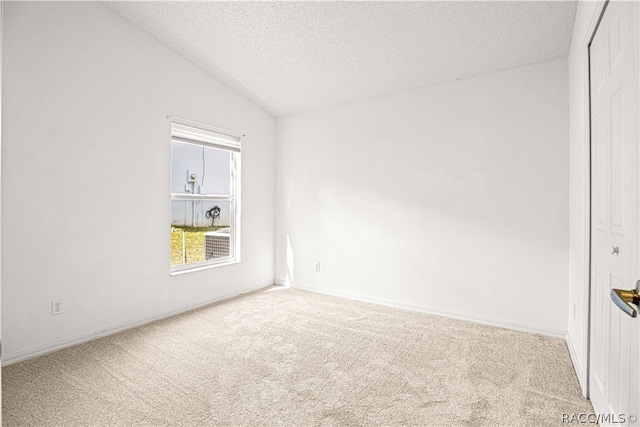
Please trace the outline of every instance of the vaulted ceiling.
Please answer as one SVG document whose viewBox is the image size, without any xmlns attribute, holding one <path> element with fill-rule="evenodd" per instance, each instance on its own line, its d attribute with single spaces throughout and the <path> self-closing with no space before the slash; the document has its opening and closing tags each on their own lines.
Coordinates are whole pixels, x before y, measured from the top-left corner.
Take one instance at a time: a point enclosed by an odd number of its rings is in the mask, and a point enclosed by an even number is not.
<svg viewBox="0 0 640 427">
<path fill-rule="evenodd" d="M 163 2 L 105 2 L 108 7 L 177 51 L 276 116 L 287 115 L 341 104 L 360 99 L 409 90 L 476 75 L 568 56 L 577 2 L 552 1 L 476 2 L 196 2 L 183 1 Z"/>
</svg>

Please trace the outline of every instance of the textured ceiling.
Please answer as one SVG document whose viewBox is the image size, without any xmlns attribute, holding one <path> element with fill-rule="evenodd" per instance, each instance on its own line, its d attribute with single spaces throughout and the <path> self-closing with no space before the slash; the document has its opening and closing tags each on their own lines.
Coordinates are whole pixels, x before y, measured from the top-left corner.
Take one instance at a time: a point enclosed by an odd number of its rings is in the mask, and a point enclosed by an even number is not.
<svg viewBox="0 0 640 427">
<path fill-rule="evenodd" d="M 568 56 L 577 2 L 548 1 L 530 2 L 168 2 L 129 2 L 106 2 L 113 10 L 190 59 L 276 116 L 280 116 L 332 106 L 360 99 L 408 90 L 471 76 Z"/>
</svg>

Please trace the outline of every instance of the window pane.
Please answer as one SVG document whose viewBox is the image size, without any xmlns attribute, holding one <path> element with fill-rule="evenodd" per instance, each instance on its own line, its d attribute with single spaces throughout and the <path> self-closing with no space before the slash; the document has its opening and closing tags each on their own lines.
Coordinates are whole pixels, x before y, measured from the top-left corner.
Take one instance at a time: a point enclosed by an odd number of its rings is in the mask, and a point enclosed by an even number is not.
<svg viewBox="0 0 640 427">
<path fill-rule="evenodd" d="M 171 236 L 171 266 L 216 259 L 214 258 L 226 257 L 230 255 L 230 209 L 231 203 L 227 201 L 179 201 L 173 200 L 172 205 Z"/>
<path fill-rule="evenodd" d="M 222 195 L 231 195 L 231 152 L 208 147 L 172 141 L 172 178 L 171 193 Z"/>
</svg>

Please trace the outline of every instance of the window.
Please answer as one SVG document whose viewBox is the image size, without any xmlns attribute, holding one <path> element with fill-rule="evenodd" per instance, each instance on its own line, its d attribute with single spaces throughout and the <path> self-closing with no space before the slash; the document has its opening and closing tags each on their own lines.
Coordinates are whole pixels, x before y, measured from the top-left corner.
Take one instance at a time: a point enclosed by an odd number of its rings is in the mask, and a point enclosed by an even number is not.
<svg viewBox="0 0 640 427">
<path fill-rule="evenodd" d="M 240 162 L 241 134 L 181 119 L 171 117 L 171 221 L 170 228 L 171 256 L 170 263 L 172 272 L 179 272 L 232 262 L 240 260 L 239 242 L 240 236 Z"/>
</svg>

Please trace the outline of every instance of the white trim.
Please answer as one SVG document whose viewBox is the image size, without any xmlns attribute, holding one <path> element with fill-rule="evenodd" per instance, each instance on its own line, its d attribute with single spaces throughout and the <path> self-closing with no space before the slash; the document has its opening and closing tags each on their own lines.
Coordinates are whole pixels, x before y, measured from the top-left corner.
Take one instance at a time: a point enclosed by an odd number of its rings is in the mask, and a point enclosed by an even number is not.
<svg viewBox="0 0 640 427">
<path fill-rule="evenodd" d="M 242 258 L 242 213 L 241 166 L 242 163 L 240 154 L 236 155 L 232 154 L 231 158 L 232 162 L 231 174 L 231 178 L 234 183 L 231 196 L 233 197 L 232 209 L 230 221 L 232 226 L 230 230 L 232 235 L 234 256 L 236 261 L 240 262 Z"/>
<path fill-rule="evenodd" d="M 195 121 L 172 115 L 168 115 L 167 117 L 171 122 L 196 128 L 203 130 L 222 134 L 238 138 L 242 138 L 246 135 L 244 133 L 226 129 L 212 126 L 204 123 Z"/>
<path fill-rule="evenodd" d="M 583 373 L 583 370 L 579 362 L 575 348 L 570 335 L 568 331 L 567 331 L 565 339 L 570 356 L 575 372 L 577 378 L 582 391 L 583 396 L 587 399 L 587 390 L 585 382 L 586 380 Z"/>
<path fill-rule="evenodd" d="M 584 159 L 585 164 L 584 189 L 584 198 L 585 202 L 584 211 L 585 216 L 584 221 L 585 227 L 584 231 L 585 241 L 584 251 L 585 257 L 585 274 L 586 282 L 584 286 L 586 291 L 583 295 L 583 305 L 586 309 L 583 327 L 583 347 L 582 351 L 585 356 L 585 369 L 580 369 L 582 376 L 579 380 L 584 396 L 589 398 L 590 353 L 591 337 L 591 314 L 592 310 L 591 303 L 591 130 L 590 121 L 591 117 L 590 98 L 590 70 L 589 47 L 601 18 L 607 0 L 598 0 L 589 24 L 582 40 L 583 78 L 584 84 L 583 88 L 584 98 L 584 142 L 586 149 Z M 574 369 L 579 373 L 579 367 L 574 365 Z"/>
<path fill-rule="evenodd" d="M 199 133 L 200 136 L 196 137 L 195 134 L 188 138 L 184 137 L 177 136 L 175 129 L 172 123 L 173 134 L 172 138 L 172 142 L 178 142 L 184 144 L 188 144 L 202 146 L 213 149 L 224 150 L 234 152 L 240 152 L 240 142 L 236 143 L 224 143 L 223 141 L 216 139 L 212 137 L 204 137 Z"/>
<path fill-rule="evenodd" d="M 211 260 L 176 265 L 171 267 L 170 276 L 174 276 L 184 274 L 190 272 L 200 271 L 212 268 L 226 266 L 240 263 L 239 259 L 235 259 L 231 256 L 227 257 L 215 258 Z"/>
<path fill-rule="evenodd" d="M 273 285 L 273 280 L 263 282 L 259 285 L 245 288 L 231 293 L 221 295 L 202 301 L 185 305 L 175 309 L 161 312 L 148 316 L 142 317 L 132 321 L 110 326 L 96 330 L 81 333 L 74 336 L 43 345 L 38 346 L 18 352 L 5 354 L 2 358 L 2 366 L 4 366 L 24 360 L 32 358 L 68 347 L 127 330 L 179 314 L 229 299 L 251 292 L 266 288 Z"/>
<path fill-rule="evenodd" d="M 242 139 L 245 136 L 241 133 L 204 124 L 185 119 L 168 116 L 171 122 L 171 130 L 172 140 L 189 144 L 196 144 L 236 152 L 240 152 Z"/>
<path fill-rule="evenodd" d="M 222 201 L 227 201 L 232 203 L 234 201 L 234 197 L 230 195 L 211 195 L 203 194 L 181 193 L 171 193 L 171 200 L 184 201 L 199 200 Z"/>
<path fill-rule="evenodd" d="M 0 99 L 2 99 L 2 75 L 3 51 L 4 29 L 4 0 L 1 0 L 0 3 Z M 2 401 L 2 387 L 1 370 L 0 373 L 0 401 Z M 1 139 L 2 131 L 2 121 L 0 118 L 0 146 L 2 145 L 2 137 Z M 2 344 L 0 338 L 0 361 L 3 357 L 2 352 Z M 2 424 L 2 414 L 0 410 L 0 427 Z M 2 115 L 1 101 L 0 104 L 0 117 L 1 119 Z M 0 154 L 2 151 L 0 148 Z M 0 210 L 1 212 L 1 205 Z M 0 270 L 1 272 L 1 265 Z"/>
<path fill-rule="evenodd" d="M 409 310 L 432 315 L 460 320 L 517 331 L 533 333 L 559 339 L 565 339 L 566 331 L 549 328 L 532 327 L 528 325 L 517 324 L 517 323 L 477 316 L 465 316 L 432 307 L 418 306 L 407 304 L 402 302 L 384 299 L 370 298 L 357 295 L 327 290 L 303 284 L 293 284 L 292 282 L 291 287 L 295 289 L 299 289 L 332 296 L 363 302 L 384 306 Z M 277 285 L 284 283 L 282 280 L 274 280 Z"/>
</svg>

